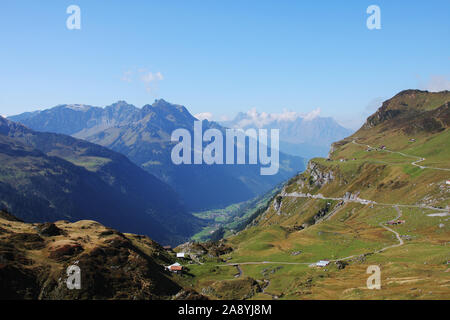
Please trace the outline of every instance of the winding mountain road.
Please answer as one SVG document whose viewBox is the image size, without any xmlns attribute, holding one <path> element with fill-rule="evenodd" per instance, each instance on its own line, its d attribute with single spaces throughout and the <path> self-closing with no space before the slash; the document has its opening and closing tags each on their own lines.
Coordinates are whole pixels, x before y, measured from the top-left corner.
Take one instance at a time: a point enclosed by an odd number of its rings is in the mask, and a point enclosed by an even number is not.
<svg viewBox="0 0 450 320">
<path fill-rule="evenodd" d="M 254 262 L 248 262 L 230 263 L 217 265 L 215 266 L 220 267 L 231 266 L 236 267 L 239 272 L 235 277 L 237 278 L 242 276 L 243 272 L 239 265 L 253 265 L 270 264 L 293 265 L 312 265 L 316 263 L 316 261 L 312 262 L 289 262 L 267 261 L 262 261 L 258 262 L 256 261 Z M 392 229 L 386 226 L 382 222 L 379 225 L 390 232 L 394 234 L 399 242 L 399 243 L 385 247 L 381 249 L 372 252 L 372 254 L 376 253 L 380 253 L 388 249 L 404 245 L 404 242 L 399 233 Z M 337 259 L 329 260 L 327 261 L 333 262 L 347 260 L 354 258 L 362 255 L 360 254 L 353 255 Z M 394 206 L 398 213 L 396 217 L 392 220 L 398 220 L 402 215 L 402 211 L 396 206 Z"/>
<path fill-rule="evenodd" d="M 289 193 L 282 192 L 281 197 L 296 197 L 316 199 L 333 200 L 347 202 L 354 202 L 366 205 L 368 204 L 393 207 L 397 212 L 397 216 L 392 220 L 397 220 L 403 215 L 400 207 L 417 208 L 424 208 L 441 212 L 450 213 L 449 208 L 438 208 L 426 205 L 415 205 L 395 204 L 381 203 L 371 200 L 359 198 L 358 196 L 342 197 L 326 197 L 321 194 L 314 195 L 307 193 L 307 194 L 295 192 Z M 240 265 L 278 264 L 287 265 L 312 265 L 317 262 L 290 262 L 268 261 L 263 261 L 261 262 L 248 262 L 230 263 L 218 265 L 218 267 L 233 266 L 237 268 L 239 272 L 238 276 L 240 277 L 243 273 Z M 400 154 L 405 157 L 415 158 L 416 160 L 412 161 L 411 165 L 416 166 L 422 169 L 428 169 L 446 171 L 450 171 L 450 169 L 424 166 L 418 164 L 418 163 L 426 160 L 425 158 L 409 155 L 401 152 L 383 149 L 383 151 Z M 399 233 L 382 223 L 378 223 L 381 227 L 394 234 L 398 242 L 398 243 L 382 248 L 371 253 L 380 253 L 392 248 L 399 247 L 405 244 Z M 328 261 L 333 262 L 352 259 L 362 254 L 358 254 Z M 352 143 L 373 149 L 378 149 L 368 145 L 361 144 L 353 140 Z M 321 220 L 327 220 L 331 217 L 325 217 Z M 269 286 L 267 284 L 264 289 Z"/>
<path fill-rule="evenodd" d="M 291 197 L 306 198 L 328 200 L 330 200 L 359 203 L 365 205 L 370 204 L 383 206 L 396 207 L 403 207 L 428 209 L 437 211 L 442 212 L 450 213 L 450 209 L 444 208 L 439 208 L 431 206 L 425 205 L 416 205 L 396 204 L 382 203 L 371 200 L 365 199 L 360 198 L 356 196 L 346 197 L 326 197 L 321 194 L 314 195 L 307 193 L 302 193 L 295 192 L 291 193 L 282 193 L 281 196 L 284 197 Z"/>
<path fill-rule="evenodd" d="M 421 205 L 419 206 L 412 205 L 392 204 L 388 204 L 378 203 L 374 201 L 370 200 L 362 199 L 357 197 L 349 198 L 327 198 L 320 194 L 316 195 L 297 193 L 283 193 L 282 196 L 285 197 L 304 197 L 316 199 L 335 200 L 340 200 L 346 202 L 355 202 L 363 204 L 370 204 L 387 206 L 394 207 L 397 212 L 397 216 L 392 220 L 398 220 L 402 216 L 402 212 L 400 207 L 411 207 L 426 208 L 434 210 L 446 212 L 448 213 L 450 209 L 444 209 Z M 291 262 L 269 261 L 258 261 L 253 262 L 246 262 L 232 263 L 217 265 L 218 267 L 244 265 L 276 264 L 289 265 L 312 265 L 316 263 L 316 261 L 312 262 Z M 384 252 L 386 250 L 404 245 L 404 242 L 399 233 L 387 226 L 380 222 L 381 227 L 394 234 L 398 241 L 398 243 L 380 249 L 373 252 L 371 254 Z M 337 259 L 329 260 L 331 262 L 341 261 L 345 260 L 349 260 L 362 255 L 362 254 L 357 254 Z"/>
<path fill-rule="evenodd" d="M 388 150 L 390 149 L 381 149 L 386 152 L 399 154 L 405 157 L 413 158 L 418 159 L 411 162 L 411 165 L 416 166 L 422 169 L 428 169 L 444 171 L 450 171 L 450 169 L 446 168 L 442 168 L 425 166 L 417 164 L 418 163 L 426 160 L 426 158 L 416 156 L 403 153 L 403 152 Z M 378 148 L 368 145 L 357 143 L 355 139 L 351 142 L 354 144 L 377 150 Z"/>
<path fill-rule="evenodd" d="M 399 242 L 398 244 L 395 244 L 381 249 L 375 252 L 375 253 L 379 253 L 384 251 L 390 248 L 398 247 L 403 245 L 404 243 L 404 242 L 399 233 L 390 228 L 386 226 L 382 223 L 380 223 L 380 226 L 391 232 L 395 234 L 396 237 Z M 393 220 L 397 220 L 402 216 L 402 212 L 398 206 L 394 206 L 398 213 L 397 217 Z"/>
</svg>

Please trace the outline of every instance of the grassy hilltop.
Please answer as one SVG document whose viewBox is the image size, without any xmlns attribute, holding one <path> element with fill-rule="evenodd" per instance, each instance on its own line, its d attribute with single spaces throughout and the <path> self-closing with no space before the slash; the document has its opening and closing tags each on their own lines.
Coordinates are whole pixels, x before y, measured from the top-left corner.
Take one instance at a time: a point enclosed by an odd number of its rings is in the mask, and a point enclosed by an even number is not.
<svg viewBox="0 0 450 320">
<path fill-rule="evenodd" d="M 58 221 L 54 223 L 26 223 L 0 209 L 0 280 L 0 299 L 130 299 L 203 299 L 202 296 L 191 290 L 184 290 L 182 277 L 166 271 L 164 267 L 176 262 L 176 258 L 157 243 L 145 236 L 122 233 L 90 220 L 83 220 L 73 223 L 66 221 Z M 66 269 L 73 264 L 81 268 L 81 290 L 68 290 L 66 283 L 67 276 Z"/>
</svg>

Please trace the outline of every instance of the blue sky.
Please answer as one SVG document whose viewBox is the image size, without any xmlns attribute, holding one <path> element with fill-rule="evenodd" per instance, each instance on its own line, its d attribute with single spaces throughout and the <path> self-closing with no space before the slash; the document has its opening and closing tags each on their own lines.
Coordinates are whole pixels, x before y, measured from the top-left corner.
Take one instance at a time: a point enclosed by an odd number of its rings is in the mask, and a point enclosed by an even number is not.
<svg viewBox="0 0 450 320">
<path fill-rule="evenodd" d="M 67 103 L 78 103 L 104 106 L 121 99 L 140 107 L 158 98 L 185 105 L 192 113 L 211 112 L 216 118 L 255 108 L 259 111 L 278 113 L 285 109 L 303 113 L 320 108 L 321 115 L 334 117 L 347 126 L 355 127 L 385 99 L 404 89 L 413 88 L 436 90 L 450 88 L 450 0 L 420 1 L 230 1 L 195 1 L 102 1 L 98 0 L 40 1 L 2 0 L 0 6 L 0 114 L 10 115 Z M 67 30 L 66 25 L 66 7 L 76 3 L 81 9 L 81 30 Z M 381 9 L 381 30 L 368 30 L 366 26 L 366 7 L 376 3 Z"/>
</svg>

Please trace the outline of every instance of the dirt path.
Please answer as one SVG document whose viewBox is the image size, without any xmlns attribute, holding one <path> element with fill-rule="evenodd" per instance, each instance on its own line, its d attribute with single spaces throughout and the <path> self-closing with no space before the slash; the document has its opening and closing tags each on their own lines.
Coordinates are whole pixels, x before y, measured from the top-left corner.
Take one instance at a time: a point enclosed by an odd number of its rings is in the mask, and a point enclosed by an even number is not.
<svg viewBox="0 0 450 320">
<path fill-rule="evenodd" d="M 312 265 L 316 262 L 284 262 L 266 261 L 261 262 L 251 262 L 231 263 L 227 264 L 217 265 L 218 267 L 231 266 L 236 267 L 239 273 L 234 278 L 238 278 L 242 276 L 243 272 L 240 265 L 248 265 L 271 264 L 298 265 Z M 379 253 L 383 252 L 388 249 L 398 247 L 404 245 L 404 242 L 399 233 L 392 229 L 386 226 L 382 222 L 379 225 L 395 235 L 399 243 L 388 246 L 373 252 L 372 254 Z M 264 286 L 262 286 L 262 294 L 268 295 L 274 300 L 278 299 L 279 297 L 266 291 L 266 290 L 270 285 L 270 280 L 264 278 Z M 358 255 L 353 255 L 339 259 L 329 260 L 331 262 L 342 261 L 351 259 L 361 255 L 362 254 L 356 254 Z M 402 215 L 402 211 L 398 206 L 394 206 L 397 212 L 397 216 L 392 220 L 398 220 Z"/>
<path fill-rule="evenodd" d="M 404 243 L 404 242 L 399 233 L 390 228 L 386 226 L 382 223 L 378 224 L 385 229 L 395 234 L 396 237 L 399 242 L 398 244 L 395 244 L 381 249 L 375 252 L 375 253 L 379 253 L 384 251 L 390 248 L 398 247 L 403 245 Z M 394 206 L 398 214 L 397 213 L 397 217 L 393 220 L 397 220 L 402 216 L 402 212 L 398 206 Z"/>
<path fill-rule="evenodd" d="M 389 150 L 390 149 L 383 149 L 383 151 L 387 151 L 386 152 L 399 154 L 405 157 L 413 158 L 418 159 L 411 162 L 411 165 L 416 166 L 422 169 L 430 169 L 444 171 L 450 171 L 450 169 L 446 168 L 441 168 L 435 167 L 423 166 L 416 163 L 418 163 L 426 160 L 426 158 L 424 158 L 412 155 L 406 154 L 402 152 Z M 378 149 L 378 148 L 370 146 L 371 145 L 366 145 L 358 143 L 354 140 L 353 139 L 352 143 L 372 149 Z"/>
<path fill-rule="evenodd" d="M 397 220 L 403 215 L 400 207 L 419 208 L 424 208 L 441 212 L 450 213 L 449 209 L 440 208 L 424 205 L 415 205 L 393 204 L 379 203 L 375 201 L 356 197 L 342 198 L 344 197 L 325 197 L 321 194 L 314 195 L 294 192 L 289 194 L 283 192 L 282 197 L 303 197 L 315 199 L 334 200 L 346 202 L 354 202 L 366 205 L 369 204 L 393 207 L 397 210 L 397 217 L 393 220 Z M 219 267 L 234 266 L 238 269 L 239 273 L 236 277 L 240 277 L 243 273 L 240 265 L 278 264 L 291 265 L 311 265 L 317 262 L 287 262 L 265 261 L 261 262 L 248 262 L 232 263 L 217 265 Z M 427 159 L 415 156 L 385 149 L 383 151 L 399 154 L 406 157 L 417 158 L 411 164 L 422 169 L 429 169 L 445 171 L 450 171 L 450 169 L 423 166 L 416 164 Z M 398 247 L 404 245 L 404 242 L 399 233 L 382 223 L 378 225 L 397 236 L 398 243 L 385 247 L 371 253 L 380 253 L 392 248 Z M 357 254 L 337 259 L 330 260 L 328 261 L 333 262 L 352 259 L 362 254 Z M 270 281 L 265 279 L 266 284 L 263 289 L 262 293 L 269 295 L 273 298 L 273 295 L 265 291 L 270 284 Z M 353 140 L 352 143 L 374 149 L 377 149 L 367 145 L 360 144 Z M 332 212 L 333 217 L 341 208 L 338 208 Z M 321 221 L 327 220 L 332 217 L 328 216 L 323 218 Z"/>
<path fill-rule="evenodd" d="M 235 275 L 235 278 L 239 278 L 243 275 L 243 271 L 240 266 L 239 264 L 235 264 L 234 266 L 235 266 L 238 272 L 239 273 Z"/>
<path fill-rule="evenodd" d="M 260 262 L 248 262 L 232 263 L 217 265 L 216 266 L 220 267 L 229 266 L 233 266 L 237 268 L 239 272 L 239 278 L 243 273 L 243 272 L 239 265 L 249 265 L 272 264 L 295 265 L 312 265 L 317 262 L 287 262 L 265 261 Z M 399 242 L 399 243 L 388 246 L 372 252 L 372 254 L 379 253 L 383 252 L 388 249 L 398 247 L 404 245 L 404 242 L 399 233 L 392 229 L 386 226 L 381 222 L 379 225 L 383 228 L 394 234 Z M 334 262 L 352 259 L 362 255 L 360 254 L 353 255 L 337 259 L 329 260 L 327 261 Z M 401 210 L 397 205 L 393 205 L 397 212 L 397 216 L 392 220 L 397 220 L 403 215 Z"/>
<path fill-rule="evenodd" d="M 275 264 L 294 265 L 308 265 L 312 263 L 310 262 L 306 262 L 302 263 L 298 262 L 284 262 L 266 261 L 257 261 L 253 262 L 247 262 L 231 263 L 216 265 L 217 267 L 230 266 L 236 267 L 236 265 L 251 265 L 270 264 Z"/>
</svg>

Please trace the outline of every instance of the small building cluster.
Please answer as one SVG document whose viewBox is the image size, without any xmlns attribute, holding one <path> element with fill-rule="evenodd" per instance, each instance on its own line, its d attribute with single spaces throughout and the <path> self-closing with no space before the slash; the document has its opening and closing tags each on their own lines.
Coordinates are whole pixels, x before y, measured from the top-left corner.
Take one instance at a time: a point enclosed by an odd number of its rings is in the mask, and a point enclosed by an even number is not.
<svg viewBox="0 0 450 320">
<path fill-rule="evenodd" d="M 392 225 L 397 225 L 405 223 L 405 220 L 391 220 L 393 221 L 388 221 L 387 224 Z"/>
<path fill-rule="evenodd" d="M 318 261 L 316 264 L 315 262 L 315 266 L 319 267 L 323 267 L 327 266 L 330 262 L 329 260 L 322 260 Z"/>
<path fill-rule="evenodd" d="M 177 262 L 173 264 L 168 266 L 165 266 L 165 270 L 178 274 L 182 274 L 185 269 L 180 263 Z M 185 252 L 177 252 L 176 254 L 176 258 L 181 259 L 187 259 L 187 256 Z M 163 248 L 168 251 L 173 252 L 172 248 L 169 246 L 164 246 Z"/>
<path fill-rule="evenodd" d="M 171 265 L 165 267 L 166 269 L 167 270 L 174 273 L 181 274 L 183 271 L 183 267 L 182 265 L 178 263 L 175 263 Z"/>
</svg>

